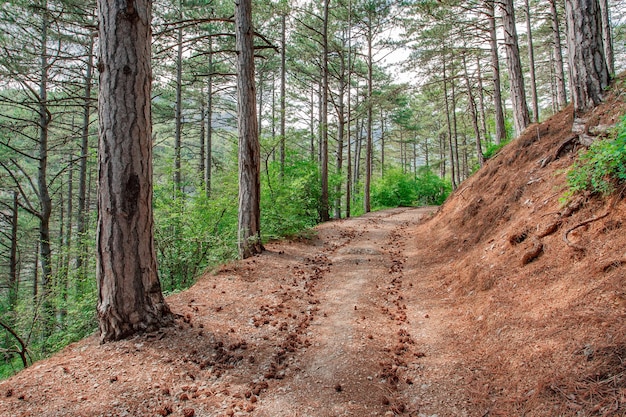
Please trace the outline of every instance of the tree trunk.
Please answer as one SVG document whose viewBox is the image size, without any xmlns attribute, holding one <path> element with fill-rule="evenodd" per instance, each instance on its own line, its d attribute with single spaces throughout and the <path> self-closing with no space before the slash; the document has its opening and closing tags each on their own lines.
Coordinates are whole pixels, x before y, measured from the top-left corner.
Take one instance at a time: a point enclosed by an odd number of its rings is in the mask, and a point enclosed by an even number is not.
<svg viewBox="0 0 626 417">
<path fill-rule="evenodd" d="M 322 73 L 322 84 L 320 124 L 321 134 L 320 153 L 321 151 L 321 190 L 320 213 L 320 220 L 323 222 L 330 219 L 329 208 L 328 164 L 328 92 L 329 88 L 328 47 L 328 34 L 329 4 L 330 0 L 324 0 L 324 10 L 322 40 L 323 44 Z"/>
<path fill-rule="evenodd" d="M 50 226 L 50 219 L 52 211 L 52 204 L 47 181 L 48 149 L 49 124 L 51 120 L 48 104 L 48 88 L 49 66 L 47 51 L 47 39 L 49 23 L 48 16 L 47 2 L 43 2 L 42 13 L 40 64 L 41 68 L 39 91 L 39 146 L 38 169 L 38 187 L 40 207 L 39 219 L 40 260 L 42 271 L 43 307 L 44 333 L 49 334 L 52 330 L 54 315 L 54 307 L 51 299 L 52 281 L 52 264 Z"/>
<path fill-rule="evenodd" d="M 258 130 L 258 136 L 261 137 L 263 128 L 262 122 L 263 118 L 263 112 L 264 100 L 263 102 L 264 94 L 264 72 L 262 66 L 259 70 L 259 74 L 258 91 L 258 115 L 257 113 L 258 120 L 257 124 Z"/>
<path fill-rule="evenodd" d="M 468 106 L 470 110 L 470 115 L 472 119 L 472 123 L 475 135 L 476 150 L 478 162 L 481 168 L 484 164 L 484 158 L 482 150 L 481 142 L 481 138 L 479 125 L 478 118 L 478 114 L 476 106 L 476 102 L 472 91 L 472 87 L 470 81 L 468 73 L 466 59 L 465 55 L 463 55 L 462 59 L 467 90 L 468 90 L 468 97 L 469 99 Z"/>
<path fill-rule="evenodd" d="M 205 194 L 208 198 L 211 196 L 212 186 L 212 151 L 213 129 L 213 125 L 212 121 L 213 117 L 213 58 L 212 37 L 209 40 L 208 72 L 209 72 L 207 79 L 206 114 L 206 131 L 205 174 L 204 180 L 205 188 Z"/>
<path fill-rule="evenodd" d="M 281 178 L 284 178 L 286 150 L 285 143 L 286 145 L 286 46 L 287 48 L 286 39 L 286 12 L 283 12 L 281 19 L 281 62 L 280 75 L 281 79 L 280 96 L 280 114 L 281 118 L 280 127 L 280 172 Z"/>
<path fill-rule="evenodd" d="M 97 250 L 98 314 L 102 342 L 120 339 L 141 331 L 152 331 L 171 322 L 172 315 L 163 297 L 158 277 L 153 235 L 152 187 L 151 98 L 151 2 L 147 0 L 124 1 L 98 0 L 99 15 L 100 75 L 99 116 L 100 124 L 98 218 Z"/>
<path fill-rule="evenodd" d="M 513 109 L 513 115 L 515 131 L 515 137 L 519 136 L 530 123 L 530 119 L 527 104 L 521 65 L 514 9 L 513 0 L 504 0 L 501 4 L 505 44 L 506 48 L 510 87 L 511 100 Z"/>
<path fill-rule="evenodd" d="M 311 87 L 310 112 L 309 110 L 310 118 L 310 157 L 311 161 L 316 161 L 315 142 L 315 122 L 314 118 L 315 100 L 315 91 L 313 87 Z"/>
<path fill-rule="evenodd" d="M 573 88 L 573 97 L 575 112 L 584 112 L 591 109 L 601 103 L 605 89 L 609 84 L 609 74 L 604 56 L 600 13 L 598 0 L 566 0 L 566 11 L 568 26 L 568 45 L 571 80 Z"/>
<path fill-rule="evenodd" d="M 539 120 L 539 112 L 537 90 L 536 80 L 535 63 L 533 46 L 532 29 L 530 14 L 530 9 L 529 0 L 525 0 L 525 8 L 527 35 L 528 52 L 529 62 L 530 90 L 531 88 L 532 117 L 532 121 L 537 124 Z"/>
<path fill-rule="evenodd" d="M 373 149 L 373 105 L 372 101 L 373 97 L 373 57 L 372 46 L 373 38 L 372 17 L 373 12 L 371 10 L 368 12 L 367 25 L 367 101 L 366 105 L 367 111 L 367 137 L 366 144 L 365 167 L 364 196 L 364 212 L 368 214 L 371 210 L 371 203 L 370 198 L 372 169 Z"/>
<path fill-rule="evenodd" d="M 67 201 L 66 228 L 62 247 L 65 254 L 63 257 L 62 272 L 60 279 L 61 300 L 62 299 L 59 313 L 61 318 L 61 322 L 63 323 L 67 314 L 67 305 L 69 282 L 70 258 L 72 243 L 72 222 L 74 206 L 73 205 L 73 176 L 74 169 L 73 164 L 73 154 L 71 157 L 68 173 Z"/>
<path fill-rule="evenodd" d="M 501 82 L 497 38 L 497 31 L 495 15 L 495 4 L 494 0 L 489 0 L 485 3 L 487 17 L 489 21 L 491 61 L 493 77 L 494 91 L 495 128 L 495 143 L 499 144 L 506 139 L 506 134 L 504 114 L 501 92 Z"/>
<path fill-rule="evenodd" d="M 452 130 L 452 125 L 450 115 L 450 108 L 448 100 L 447 73 L 446 58 L 445 53 L 444 53 L 442 69 L 443 71 L 443 76 L 444 98 L 446 114 L 447 122 L 447 129 L 449 145 L 449 149 L 451 172 L 451 180 L 452 188 L 455 190 L 457 186 L 455 168 L 454 149 L 453 145 Z M 445 174 L 445 167 L 443 173 Z"/>
<path fill-rule="evenodd" d="M 553 37 L 553 52 L 555 81 L 556 85 L 557 109 L 560 110 L 564 108 L 567 104 L 567 100 L 565 80 L 562 51 L 561 42 L 561 36 L 558 13 L 556 5 L 556 0 L 548 0 L 550 7 L 550 9 Z"/>
<path fill-rule="evenodd" d="M 361 166 L 362 141 L 363 137 L 363 120 L 359 120 L 358 115 L 356 119 L 355 132 L 355 143 L 354 162 L 353 179 L 354 177 L 353 186 L 353 197 L 356 198 L 357 192 L 356 188 L 360 180 Z M 356 102 L 356 108 L 359 108 L 359 101 L 358 85 L 357 83 Z"/>
<path fill-rule="evenodd" d="M 260 224 L 260 147 L 256 114 L 255 74 L 252 17 L 252 11 L 251 0 L 241 0 L 236 5 L 235 19 L 236 33 L 237 65 L 238 126 L 239 144 L 239 205 L 238 242 L 239 254 L 241 258 L 247 258 L 262 251 Z"/>
<path fill-rule="evenodd" d="M 453 148 L 454 150 L 454 155 L 453 164 L 455 164 L 455 170 L 457 177 L 456 183 L 458 187 L 461 183 L 461 166 L 459 156 L 458 133 L 458 124 L 456 108 L 457 104 L 456 89 L 456 83 L 455 78 L 453 75 L 451 78 L 451 99 L 452 107 L 451 107 L 454 144 Z"/>
<path fill-rule="evenodd" d="M 607 66 L 609 72 L 609 76 L 613 75 L 615 71 L 614 64 L 614 55 L 612 33 L 610 21 L 610 13 L 609 9 L 608 0 L 599 0 L 600 13 L 601 15 L 602 37 L 604 49 L 604 53 Z"/>
<path fill-rule="evenodd" d="M 174 147 L 175 155 L 174 180 L 175 189 L 178 194 L 182 191 L 181 168 L 182 129 L 182 71 L 183 33 L 182 27 L 177 30 L 177 42 L 176 75 L 176 92 L 175 115 L 175 143 Z M 182 21 L 182 8 L 179 17 Z"/>
<path fill-rule="evenodd" d="M 339 103 L 337 118 L 338 126 L 337 139 L 336 172 L 339 179 L 341 177 L 343 166 L 343 153 L 345 129 L 346 124 L 345 121 L 345 77 L 346 73 L 345 60 L 345 55 L 339 56 L 340 62 L 339 85 L 338 99 Z M 335 208 L 334 219 L 341 219 L 341 193 L 342 181 L 339 181 L 335 189 L 337 196 L 335 202 Z"/>
<path fill-rule="evenodd" d="M 91 109 L 92 80 L 93 76 L 93 53 L 95 34 L 92 34 L 89 39 L 87 54 L 87 65 L 85 70 L 83 115 L 81 137 L 81 142 L 79 172 L 79 179 L 77 217 L 77 237 L 78 243 L 77 254 L 75 262 L 78 273 L 78 293 L 82 293 L 82 283 L 86 274 L 83 265 L 86 264 L 87 250 L 86 238 L 87 226 L 86 218 L 88 217 L 89 208 L 86 203 L 87 199 L 87 175 L 89 151 L 89 133 Z"/>
<path fill-rule="evenodd" d="M 16 191 L 13 192 L 13 201 L 11 213 L 11 240 L 9 264 L 8 297 L 8 311 L 15 314 L 18 300 L 19 281 L 18 270 L 18 220 L 19 210 L 18 212 L 19 193 Z M 9 324 L 14 325 L 14 315 Z"/>
<path fill-rule="evenodd" d="M 477 56 L 477 72 L 479 87 L 478 85 L 479 99 L 479 107 L 481 127 L 483 136 L 487 142 L 489 141 L 488 136 L 486 119 L 485 104 L 484 95 L 485 97 L 485 92 L 483 82 L 481 66 L 481 61 L 479 56 Z"/>
<path fill-rule="evenodd" d="M 200 107 L 200 121 L 199 123 L 200 127 L 199 138 L 198 172 L 198 176 L 201 182 L 203 183 L 206 176 L 206 113 L 205 104 L 203 100 L 201 100 Z M 201 93 L 203 93 L 205 89 L 201 88 Z"/>
<path fill-rule="evenodd" d="M 380 126 L 381 128 L 380 137 L 381 147 L 380 145 L 381 153 L 380 157 L 381 165 L 381 176 L 384 176 L 385 172 L 385 118 L 384 111 L 381 107 L 381 111 L 380 118 L 381 116 Z"/>
<path fill-rule="evenodd" d="M 349 17 L 348 26 L 348 61 L 347 94 L 347 132 L 346 130 L 347 138 L 347 168 L 346 191 L 346 218 L 351 218 L 351 198 L 352 176 L 352 163 L 351 159 L 352 155 L 351 135 L 352 117 L 351 90 L 352 91 L 352 30 L 351 24 L 352 12 L 352 1 L 349 0 L 349 4 L 348 13 Z"/>
</svg>

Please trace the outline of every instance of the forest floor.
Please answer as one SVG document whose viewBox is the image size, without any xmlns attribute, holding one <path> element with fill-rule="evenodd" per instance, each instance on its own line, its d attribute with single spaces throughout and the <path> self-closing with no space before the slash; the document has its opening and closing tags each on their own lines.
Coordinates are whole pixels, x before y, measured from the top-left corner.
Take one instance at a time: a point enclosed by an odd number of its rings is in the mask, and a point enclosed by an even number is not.
<svg viewBox="0 0 626 417">
<path fill-rule="evenodd" d="M 533 125 L 463 184 L 441 208 L 401 208 L 321 224 L 308 236 L 266 244 L 266 251 L 258 256 L 226 265 L 200 278 L 193 288 L 167 298 L 178 318 L 175 326 L 120 342 L 100 345 L 94 335 L 0 383 L 0 415 L 5 416 L 336 416 L 621 416 L 626 415 L 626 235 L 626 199 L 621 191 L 610 197 L 579 196 L 563 202 L 566 169 L 572 164 L 579 146 L 573 140 L 571 107 L 540 125 Z M 626 111 L 625 92 L 616 87 L 607 102 L 586 116 L 586 130 L 616 123 Z"/>
</svg>

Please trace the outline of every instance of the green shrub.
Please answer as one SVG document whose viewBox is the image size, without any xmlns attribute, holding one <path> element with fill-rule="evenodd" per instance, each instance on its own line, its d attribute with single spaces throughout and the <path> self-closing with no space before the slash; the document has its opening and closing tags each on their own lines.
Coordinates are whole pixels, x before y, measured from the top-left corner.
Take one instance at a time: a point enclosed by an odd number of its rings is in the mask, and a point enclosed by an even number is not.
<svg viewBox="0 0 626 417">
<path fill-rule="evenodd" d="M 443 203 L 451 191 L 451 187 L 448 182 L 440 178 L 426 167 L 423 167 L 415 177 L 412 173 L 403 173 L 400 168 L 393 168 L 387 171 L 383 177 L 374 181 L 372 185 L 372 206 L 376 209 L 380 209 L 392 207 L 433 205 L 438 205 Z"/>
<path fill-rule="evenodd" d="M 483 154 L 485 160 L 489 159 L 496 155 L 501 149 L 509 143 L 509 141 L 504 141 L 499 144 L 489 144 Z"/>
<path fill-rule="evenodd" d="M 624 117 L 613 132 L 610 138 L 595 142 L 587 150 L 582 152 L 567 174 L 568 185 L 570 194 L 585 191 L 607 195 L 614 191 L 616 185 L 626 181 L 626 117 Z"/>
<path fill-rule="evenodd" d="M 280 164 L 276 162 L 270 164 L 262 176 L 261 213 L 262 234 L 264 238 L 274 239 L 284 236 L 291 236 L 316 225 L 319 221 L 319 207 L 321 195 L 320 184 L 320 173 L 317 164 L 307 159 L 288 159 L 285 164 L 284 177 L 280 177 Z M 330 183 L 328 188 L 332 189 Z"/>
</svg>

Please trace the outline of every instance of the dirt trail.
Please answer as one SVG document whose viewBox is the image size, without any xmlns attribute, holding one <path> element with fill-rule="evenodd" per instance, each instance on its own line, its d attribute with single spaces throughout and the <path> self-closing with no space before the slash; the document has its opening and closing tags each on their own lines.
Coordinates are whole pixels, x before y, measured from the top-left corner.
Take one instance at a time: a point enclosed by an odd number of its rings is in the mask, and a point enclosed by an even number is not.
<svg viewBox="0 0 626 417">
<path fill-rule="evenodd" d="M 168 298 L 171 308 L 181 317 L 175 327 L 129 340 L 100 346 L 95 337 L 88 338 L 0 384 L 0 415 L 31 416 L 152 416 L 157 415 L 194 416 L 348 416 L 419 415 L 414 389 L 428 389 L 426 383 L 416 382 L 425 347 L 416 343 L 413 332 L 433 335 L 435 330 L 422 328 L 436 322 L 408 318 L 415 315 L 413 306 L 407 309 L 403 278 L 407 259 L 405 242 L 408 230 L 434 209 L 430 208 L 412 209 L 403 208 L 369 214 L 360 218 L 329 222 L 316 228 L 316 237 L 309 240 L 269 243 L 263 255 L 222 267 L 216 274 L 202 278 L 192 289 Z M 436 396 L 443 399 L 447 393 L 441 390 Z"/>
<path fill-rule="evenodd" d="M 403 357 L 411 357 L 408 332 L 400 330 L 406 329 L 406 315 L 399 301 L 403 298 L 400 291 L 403 265 L 405 261 L 404 249 L 399 237 L 407 226 L 433 210 L 429 209 L 398 209 L 334 223 L 319 228 L 320 238 L 325 246 L 318 258 L 326 259 L 328 268 L 315 290 L 320 302 L 318 315 L 307 330 L 307 335 L 313 342 L 312 346 L 297 353 L 293 361 L 299 364 L 300 370 L 284 381 L 286 385 L 270 391 L 258 408 L 258 415 L 275 416 L 363 416 L 408 411 L 398 389 L 398 385 L 405 386 L 398 376 L 398 364 L 389 359 L 395 357 L 399 363 Z M 351 237 L 349 241 L 337 246 L 330 240 L 326 241 L 326 230 Z"/>
</svg>

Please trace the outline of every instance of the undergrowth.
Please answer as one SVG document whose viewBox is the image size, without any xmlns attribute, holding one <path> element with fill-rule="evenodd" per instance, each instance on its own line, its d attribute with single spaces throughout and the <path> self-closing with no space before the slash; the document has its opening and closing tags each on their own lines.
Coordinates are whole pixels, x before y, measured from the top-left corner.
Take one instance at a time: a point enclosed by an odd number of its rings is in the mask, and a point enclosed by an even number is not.
<svg viewBox="0 0 626 417">
<path fill-rule="evenodd" d="M 604 195 L 608 195 L 615 191 L 616 186 L 626 181 L 626 115 L 610 134 L 609 138 L 594 142 L 587 150 L 582 152 L 577 160 L 567 174 L 569 190 L 568 196 L 585 191 Z"/>
</svg>

